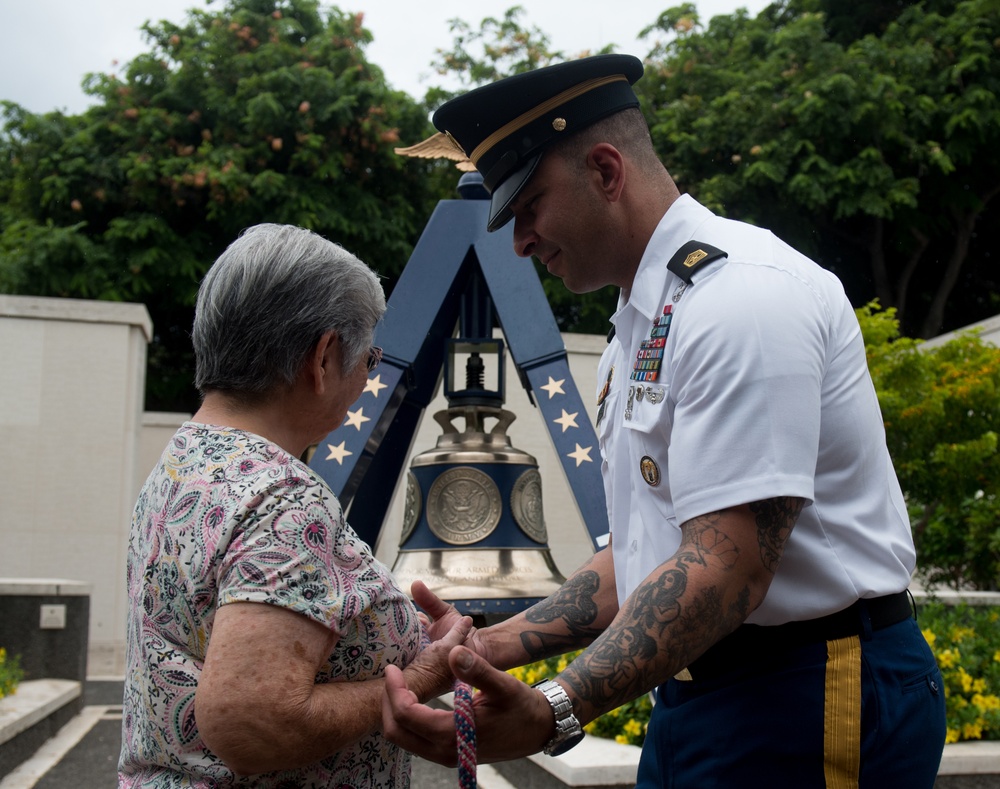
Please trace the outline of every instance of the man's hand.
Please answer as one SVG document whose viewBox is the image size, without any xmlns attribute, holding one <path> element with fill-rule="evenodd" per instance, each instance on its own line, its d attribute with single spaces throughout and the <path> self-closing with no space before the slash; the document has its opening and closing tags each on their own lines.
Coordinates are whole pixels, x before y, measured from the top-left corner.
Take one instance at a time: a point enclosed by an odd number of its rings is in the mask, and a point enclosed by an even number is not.
<svg viewBox="0 0 1000 789">
<path fill-rule="evenodd" d="M 541 750 L 554 733 L 554 716 L 548 703 L 541 693 L 502 671 L 492 668 L 487 661 L 468 648 L 456 646 L 449 655 L 449 664 L 456 677 L 479 689 L 473 698 L 473 710 L 477 735 L 477 759 L 480 764 L 519 758 Z M 453 713 L 449 710 L 432 709 L 420 703 L 417 695 L 410 690 L 402 672 L 390 665 L 386 671 L 382 710 L 384 734 L 389 741 L 428 760 L 451 767 L 457 763 L 456 736 Z"/>
</svg>

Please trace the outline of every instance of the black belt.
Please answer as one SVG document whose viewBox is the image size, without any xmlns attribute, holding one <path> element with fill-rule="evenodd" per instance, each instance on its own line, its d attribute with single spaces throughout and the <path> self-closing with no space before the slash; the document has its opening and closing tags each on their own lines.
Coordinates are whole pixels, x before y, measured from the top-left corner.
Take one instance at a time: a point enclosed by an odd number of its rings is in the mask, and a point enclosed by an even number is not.
<svg viewBox="0 0 1000 789">
<path fill-rule="evenodd" d="M 776 626 L 745 624 L 719 641 L 687 668 L 691 678 L 697 680 L 715 677 L 741 667 L 756 666 L 768 663 L 783 652 L 809 644 L 826 642 L 882 629 L 911 618 L 913 613 L 908 590 L 891 595 L 859 600 L 846 609 L 817 619 L 791 622 Z"/>
</svg>

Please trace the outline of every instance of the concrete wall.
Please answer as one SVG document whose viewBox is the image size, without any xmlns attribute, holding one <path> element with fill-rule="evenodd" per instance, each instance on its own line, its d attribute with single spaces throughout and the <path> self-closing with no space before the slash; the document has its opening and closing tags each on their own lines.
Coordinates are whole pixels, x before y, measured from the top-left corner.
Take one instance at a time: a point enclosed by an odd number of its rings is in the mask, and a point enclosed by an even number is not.
<svg viewBox="0 0 1000 789">
<path fill-rule="evenodd" d="M 983 341 L 996 345 L 1000 345 L 1000 314 L 993 317 L 938 336 L 924 342 L 924 347 L 936 347 L 956 338 L 960 335 L 974 330 Z"/>
<path fill-rule="evenodd" d="M 150 319 L 143 305 L 0 295 L 0 479 L 0 577 L 69 579 L 91 584 L 89 643 L 97 649 L 124 641 L 124 567 L 129 516 L 134 503 L 147 345 L 153 332 Z"/>
</svg>

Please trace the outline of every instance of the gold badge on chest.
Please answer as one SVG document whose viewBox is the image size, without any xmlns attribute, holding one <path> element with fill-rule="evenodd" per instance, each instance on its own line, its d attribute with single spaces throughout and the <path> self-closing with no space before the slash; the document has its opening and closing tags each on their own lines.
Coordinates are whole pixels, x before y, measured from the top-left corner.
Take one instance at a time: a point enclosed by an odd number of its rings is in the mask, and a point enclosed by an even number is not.
<svg viewBox="0 0 1000 789">
<path fill-rule="evenodd" d="M 652 487 L 658 486 L 661 479 L 660 469 L 654 459 L 647 455 L 641 458 L 640 463 L 640 472 L 645 482 Z"/>
</svg>

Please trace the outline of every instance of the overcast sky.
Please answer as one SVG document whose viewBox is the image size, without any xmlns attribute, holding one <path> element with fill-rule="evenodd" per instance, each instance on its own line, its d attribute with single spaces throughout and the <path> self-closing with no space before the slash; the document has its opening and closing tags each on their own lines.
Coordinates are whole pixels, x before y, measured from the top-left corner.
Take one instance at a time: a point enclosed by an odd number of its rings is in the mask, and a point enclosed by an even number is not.
<svg viewBox="0 0 1000 789">
<path fill-rule="evenodd" d="M 80 85 L 86 73 L 114 70 L 149 48 L 138 29 L 145 21 L 165 19 L 181 23 L 188 9 L 206 6 L 206 0 L 0 0 L 0 98 L 14 101 L 36 113 L 59 109 L 76 114 L 90 103 Z M 617 51 L 644 56 L 650 47 L 635 37 L 665 9 L 680 4 L 680 0 L 433 0 L 345 0 L 333 4 L 347 12 L 364 12 L 364 23 L 375 38 L 367 50 L 368 60 L 382 68 L 392 86 L 420 98 L 428 86 L 435 50 L 451 45 L 448 20 L 458 17 L 476 26 L 485 16 L 501 17 L 506 9 L 518 4 L 525 9 L 521 24 L 538 27 L 549 36 L 553 47 L 571 55 L 613 44 Z M 765 0 L 695 0 L 702 20 L 743 7 L 755 14 L 768 4 Z M 222 8 L 222 0 L 217 0 L 210 8 Z"/>
</svg>

